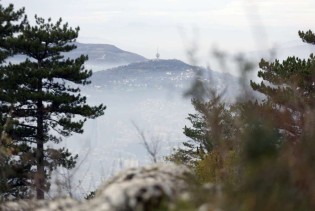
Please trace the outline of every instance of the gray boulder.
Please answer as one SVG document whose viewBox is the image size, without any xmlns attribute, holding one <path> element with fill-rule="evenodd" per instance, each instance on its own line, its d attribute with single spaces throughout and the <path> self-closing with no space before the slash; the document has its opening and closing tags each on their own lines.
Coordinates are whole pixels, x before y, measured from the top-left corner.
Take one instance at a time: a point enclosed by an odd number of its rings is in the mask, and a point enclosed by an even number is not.
<svg viewBox="0 0 315 211">
<path fill-rule="evenodd" d="M 10 211 L 27 210 L 47 211 L 56 210 L 73 210 L 84 211 L 88 210 L 99 211 L 113 211 L 152 210 L 152 209 L 171 202 L 175 200 L 186 191 L 188 187 L 186 181 L 191 172 L 184 166 L 180 166 L 172 164 L 167 164 L 163 163 L 144 167 L 129 169 L 120 173 L 109 180 L 102 185 L 97 192 L 94 198 L 86 201 L 77 201 L 69 198 L 50 201 L 46 200 L 42 201 L 26 201 L 8 202 L 0 206 L 0 210 Z"/>
</svg>

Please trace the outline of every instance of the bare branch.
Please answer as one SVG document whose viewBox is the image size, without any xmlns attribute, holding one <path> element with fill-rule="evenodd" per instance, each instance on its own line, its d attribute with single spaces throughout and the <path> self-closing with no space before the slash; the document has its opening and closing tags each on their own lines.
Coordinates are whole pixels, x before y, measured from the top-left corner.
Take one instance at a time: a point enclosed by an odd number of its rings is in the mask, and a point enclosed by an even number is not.
<svg viewBox="0 0 315 211">
<path fill-rule="evenodd" d="M 158 159 L 158 155 L 160 151 L 160 142 L 159 138 L 152 138 L 152 136 L 150 141 L 147 140 L 147 139 L 143 131 L 143 130 L 140 129 L 135 122 L 132 121 L 133 126 L 135 127 L 137 131 L 142 144 L 147 152 L 150 156 L 152 161 L 155 163 L 157 163 Z"/>
</svg>

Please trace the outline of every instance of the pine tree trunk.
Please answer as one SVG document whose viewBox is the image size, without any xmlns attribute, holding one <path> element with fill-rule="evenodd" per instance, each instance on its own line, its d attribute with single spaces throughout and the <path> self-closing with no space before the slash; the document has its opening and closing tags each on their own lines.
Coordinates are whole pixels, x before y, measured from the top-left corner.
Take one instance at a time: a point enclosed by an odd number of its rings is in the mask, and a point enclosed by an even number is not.
<svg viewBox="0 0 315 211">
<path fill-rule="evenodd" d="M 36 140 L 37 144 L 36 158 L 37 166 L 37 171 L 35 176 L 36 180 L 35 179 L 36 187 L 36 195 L 37 199 L 44 199 L 44 190 L 45 180 L 44 159 L 44 146 L 43 123 L 43 105 L 42 100 L 38 100 L 37 105 L 37 112 L 38 116 L 37 117 L 37 136 Z M 38 92 L 40 93 L 42 90 L 42 79 L 38 79 Z"/>
<path fill-rule="evenodd" d="M 36 195 L 37 199 L 44 199 L 44 191 L 45 175 L 43 161 L 43 141 L 42 141 L 38 139 L 37 142 L 37 153 L 36 151 L 37 156 L 36 161 L 37 159 L 37 164 L 36 181 Z"/>
</svg>

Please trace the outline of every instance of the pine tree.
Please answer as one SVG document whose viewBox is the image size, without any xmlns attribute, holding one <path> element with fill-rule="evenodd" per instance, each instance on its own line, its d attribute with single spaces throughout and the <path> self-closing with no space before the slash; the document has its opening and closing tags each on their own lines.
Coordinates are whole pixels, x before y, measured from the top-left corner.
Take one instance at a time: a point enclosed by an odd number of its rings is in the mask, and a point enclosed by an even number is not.
<svg viewBox="0 0 315 211">
<path fill-rule="evenodd" d="M 284 136 L 293 140 L 297 140 L 303 132 L 303 128 L 305 125 L 305 119 L 306 111 L 315 107 L 315 58 L 313 54 L 311 54 L 308 59 L 301 59 L 294 56 L 290 57 L 283 61 L 276 60 L 273 62 L 269 62 L 262 59 L 258 66 L 262 69 L 258 72 L 258 76 L 264 80 L 259 84 L 251 81 L 252 88 L 257 91 L 266 95 L 265 105 L 273 108 L 273 113 L 276 127 L 284 132 Z M 299 31 L 299 35 L 304 42 L 314 45 L 315 43 L 315 36 L 311 31 L 303 32 Z"/>
<path fill-rule="evenodd" d="M 48 180 L 51 171 L 60 166 L 70 169 L 75 166 L 77 155 L 73 156 L 66 148 L 56 149 L 46 147 L 47 143 L 52 142 L 57 144 L 61 142 L 63 137 L 67 137 L 74 133 L 82 133 L 84 122 L 89 118 L 96 118 L 104 113 L 105 106 L 101 105 L 97 106 L 89 106 L 86 102 L 86 97 L 80 95 L 80 89 L 79 85 L 86 85 L 90 83 L 88 79 L 92 74 L 91 70 L 86 70 L 83 65 L 88 58 L 82 54 L 79 58 L 73 59 L 65 58 L 63 54 L 76 48 L 75 43 L 79 31 L 78 27 L 74 29 L 69 27 L 67 23 L 63 24 L 61 17 L 56 23 L 52 23 L 51 18 L 46 21 L 42 18 L 35 16 L 36 23 L 34 27 L 27 22 L 17 37 L 7 39 L 7 43 L 14 47 L 14 51 L 27 56 L 25 61 L 19 64 L 10 64 L 4 68 L 1 68 L 0 87 L 0 100 L 2 103 L 0 107 L 0 112 L 8 114 L 12 109 L 12 125 L 8 131 L 9 136 L 16 142 L 23 144 L 31 148 L 23 154 L 28 164 L 33 165 L 34 172 L 31 172 L 32 176 L 32 184 L 35 185 L 37 199 L 44 199 L 44 192 L 48 190 L 49 186 Z"/>
<path fill-rule="evenodd" d="M 237 131 L 237 127 L 234 123 L 234 118 L 230 109 L 226 104 L 220 101 L 220 96 L 217 96 L 212 99 L 206 102 L 201 100 L 193 99 L 192 103 L 196 111 L 196 114 L 189 114 L 187 118 L 190 122 L 192 126 L 191 127 L 185 126 L 183 132 L 189 140 L 183 142 L 183 147 L 175 150 L 173 154 L 167 158 L 169 160 L 186 164 L 192 166 L 196 165 L 196 162 L 204 159 L 204 156 L 212 151 L 215 147 L 219 145 L 221 141 L 228 143 L 232 138 Z"/>
<path fill-rule="evenodd" d="M 314 128 L 315 118 L 315 58 L 312 53 L 307 59 L 301 59 L 294 56 L 288 58 L 282 61 L 277 60 L 270 62 L 262 59 L 259 65 L 261 69 L 257 74 L 263 81 L 259 83 L 251 81 L 251 85 L 254 90 L 264 94 L 266 98 L 263 102 L 245 107 L 243 107 L 243 124 L 248 125 L 242 133 L 242 151 L 239 166 L 242 168 L 239 181 L 243 181 L 237 186 L 231 188 L 226 205 L 226 210 L 314 210 L 315 206 L 314 199 L 315 192 L 313 187 L 315 186 L 314 178 L 315 138 Z M 302 32 L 300 30 L 299 35 L 304 42 L 315 45 L 315 36 L 312 31 Z"/>
</svg>

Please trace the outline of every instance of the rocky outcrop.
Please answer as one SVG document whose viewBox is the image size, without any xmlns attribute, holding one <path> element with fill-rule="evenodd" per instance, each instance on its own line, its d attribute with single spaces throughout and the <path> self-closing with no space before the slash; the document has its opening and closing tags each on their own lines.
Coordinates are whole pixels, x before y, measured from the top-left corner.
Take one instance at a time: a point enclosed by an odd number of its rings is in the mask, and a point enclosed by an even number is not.
<svg viewBox="0 0 315 211">
<path fill-rule="evenodd" d="M 99 211 L 113 211 L 150 210 L 163 204 L 174 201 L 177 198 L 187 189 L 187 179 L 190 173 L 186 167 L 172 164 L 156 164 L 151 166 L 130 169 L 118 174 L 101 186 L 97 192 L 94 198 L 86 201 L 76 201 L 70 198 L 51 201 L 28 201 L 8 202 L 0 206 L 1 210 L 11 211 L 16 210 L 35 210 L 39 211 L 62 210 L 73 210 L 84 211 L 88 210 Z"/>
</svg>

